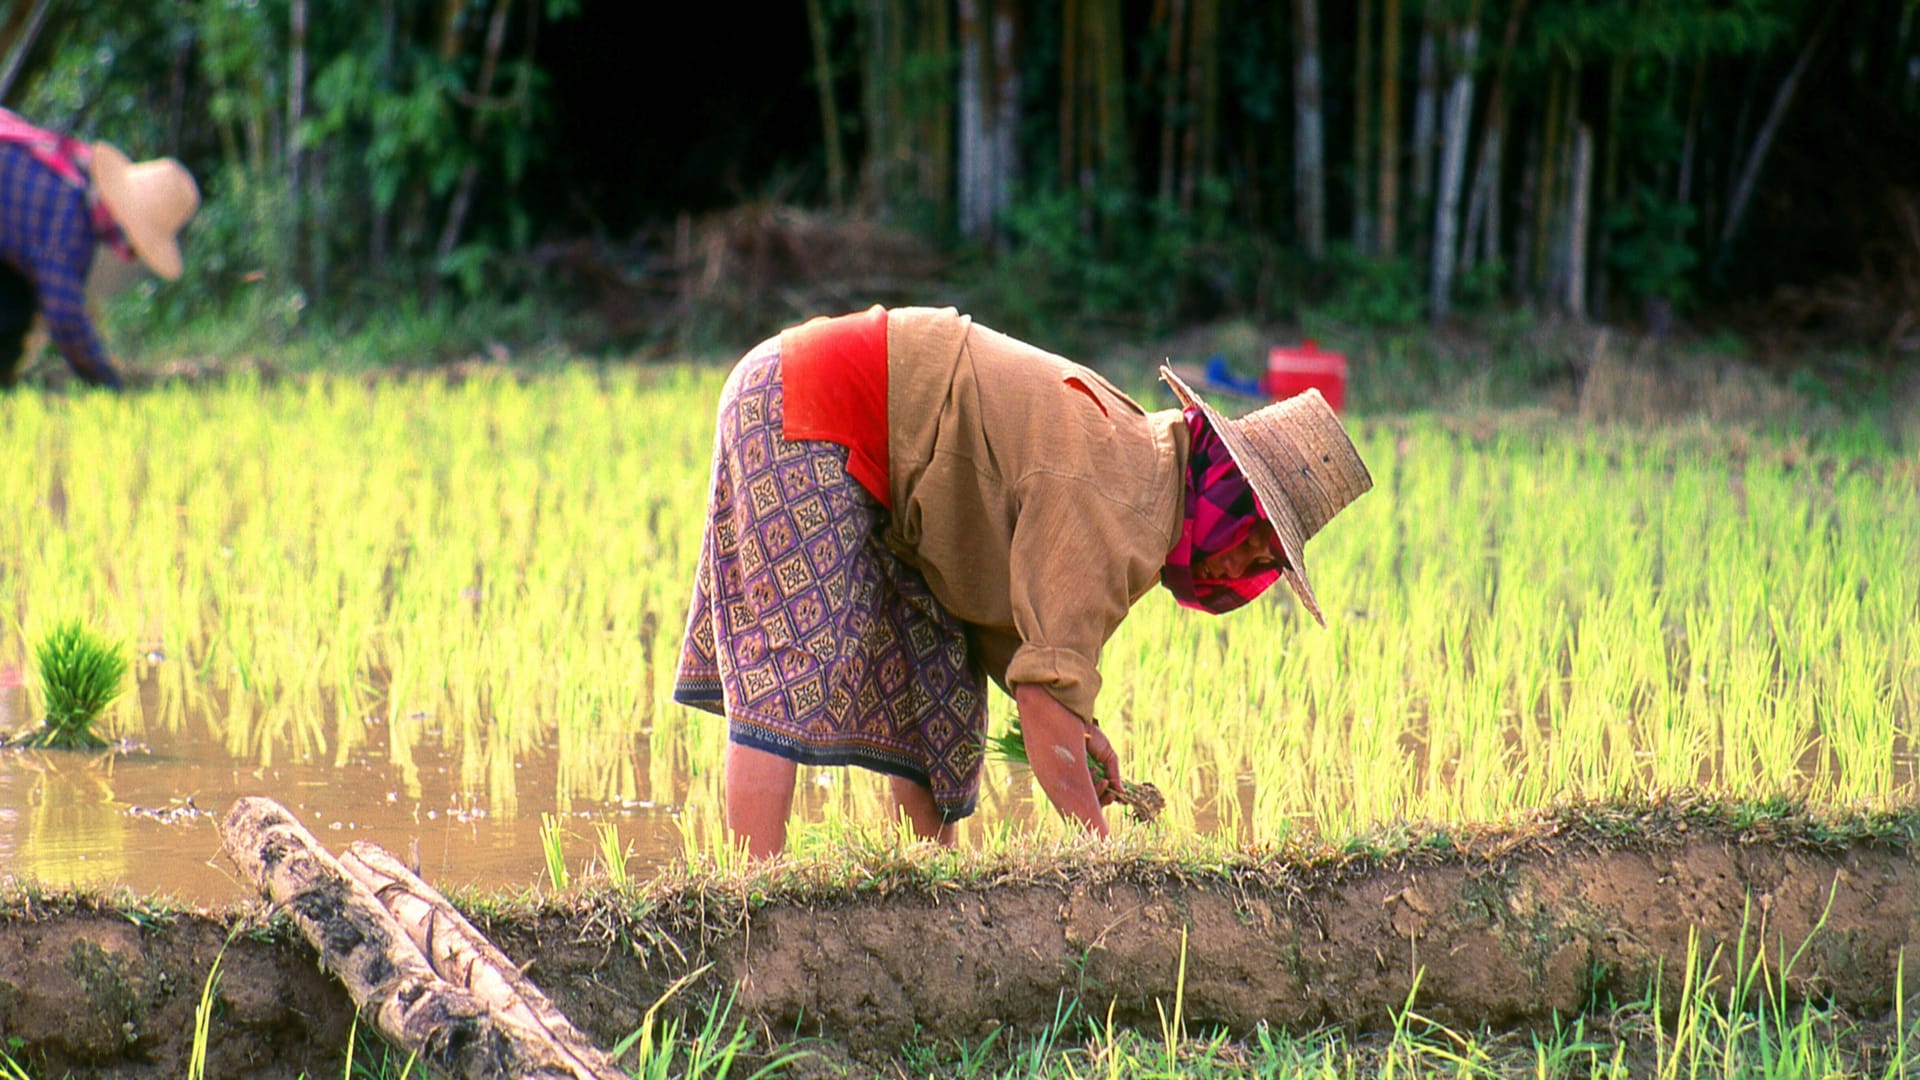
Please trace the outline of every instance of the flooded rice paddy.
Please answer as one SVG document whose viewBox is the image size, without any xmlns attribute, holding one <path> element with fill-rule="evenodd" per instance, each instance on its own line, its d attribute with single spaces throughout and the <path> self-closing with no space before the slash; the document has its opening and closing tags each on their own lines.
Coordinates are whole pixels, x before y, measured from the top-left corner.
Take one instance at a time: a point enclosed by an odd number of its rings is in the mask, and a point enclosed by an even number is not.
<svg viewBox="0 0 1920 1080">
<path fill-rule="evenodd" d="M 135 675 L 103 723 L 114 753 L 0 752 L 0 873 L 217 901 L 240 894 L 211 823 L 241 794 L 279 799 L 330 846 L 372 838 L 445 887 L 549 888 L 545 838 L 558 842 L 570 874 L 645 873 L 676 859 L 725 859 L 718 770 L 725 727 L 668 696 L 701 518 L 719 369 L 671 368 L 368 383 L 332 378 L 165 389 L 122 397 L 12 395 L 0 405 L 0 454 L 36 465 L 0 474 L 0 731 L 37 722 L 32 644 L 49 625 L 76 617 L 127 647 Z M 1485 820 L 1564 800 L 1677 789 L 1863 807 L 1914 803 L 1920 649 L 1920 461 L 1871 438 L 1844 445 L 1734 427 L 1596 428 L 1553 417 L 1365 418 L 1352 425 L 1377 484 L 1307 550 L 1330 628 L 1321 631 L 1279 593 L 1222 619 L 1186 612 L 1151 594 L 1105 648 L 1102 717 L 1132 773 L 1165 791 L 1169 812 L 1154 826 L 1121 825 L 1142 842 L 1262 844 L 1303 833 L 1335 837 L 1388 822 Z M 795 846 L 889 842 L 884 784 L 866 773 L 804 771 Z M 1034 803 L 1026 770 L 992 760 L 963 842 L 987 847 L 1063 827 Z"/>
<path fill-rule="evenodd" d="M 385 846 L 439 886 L 515 892 L 551 887 L 542 830 L 554 830 L 573 874 L 606 874 L 616 853 L 625 872 L 638 879 L 688 854 L 684 803 L 643 798 L 589 799 L 576 797 L 562 778 L 559 748 L 553 740 L 495 765 L 481 742 L 445 747 L 435 727 L 414 720 L 415 742 L 395 761 L 383 739 L 371 737 L 341 763 L 314 755 L 282 756 L 270 763 L 232 756 L 206 726 L 125 738 L 105 752 L 0 751 L 0 869 L 37 882 L 119 888 L 196 903 L 222 903 L 252 892 L 221 852 L 215 823 L 238 797 L 266 793 L 293 811 L 326 847 L 337 852 L 363 838 Z M 796 802 L 797 814 L 819 820 L 837 786 L 874 783 L 865 775 L 808 768 Z M 1003 768 L 983 803 L 989 815 L 1006 823 L 1021 820 L 1033 810 L 1023 779 Z M 0 731 L 24 728 L 29 705 L 24 687 L 0 688 Z M 679 776 L 660 795 L 686 797 L 691 777 Z M 644 750 L 627 748 L 625 766 L 645 771 Z M 361 718 L 370 736 L 380 736 L 383 717 Z"/>
</svg>

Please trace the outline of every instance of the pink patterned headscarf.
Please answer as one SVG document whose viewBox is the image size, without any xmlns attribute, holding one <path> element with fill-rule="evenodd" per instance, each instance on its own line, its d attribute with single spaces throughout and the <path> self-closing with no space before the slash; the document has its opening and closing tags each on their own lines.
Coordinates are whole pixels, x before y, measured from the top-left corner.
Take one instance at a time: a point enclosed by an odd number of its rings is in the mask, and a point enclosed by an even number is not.
<svg viewBox="0 0 1920 1080">
<path fill-rule="evenodd" d="M 1252 489 L 1224 445 L 1197 408 L 1183 412 L 1191 437 L 1182 530 L 1163 567 L 1161 581 L 1183 606 L 1218 614 L 1239 608 L 1262 593 L 1281 577 L 1279 570 L 1271 569 L 1246 577 L 1229 579 L 1195 579 L 1192 566 L 1206 557 L 1226 551 L 1243 541 L 1256 523 L 1265 520 Z"/>
</svg>

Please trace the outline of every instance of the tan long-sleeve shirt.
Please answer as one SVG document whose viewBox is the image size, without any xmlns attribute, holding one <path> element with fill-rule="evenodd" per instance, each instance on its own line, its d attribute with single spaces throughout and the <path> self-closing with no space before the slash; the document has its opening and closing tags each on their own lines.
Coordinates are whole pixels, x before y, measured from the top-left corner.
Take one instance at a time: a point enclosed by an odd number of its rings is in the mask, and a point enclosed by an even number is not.
<svg viewBox="0 0 1920 1080">
<path fill-rule="evenodd" d="M 1101 684 L 1098 668 L 1101 649 L 1133 605 L 1155 584 L 1180 527 L 1189 432 L 1178 409 L 1148 413 L 1095 371 L 980 325 L 950 309 L 899 308 L 888 314 L 888 444 L 893 513 L 884 537 L 890 548 L 923 573 L 935 597 L 969 628 L 990 674 L 1004 686 L 1041 683 L 1074 713 L 1090 719 Z"/>
</svg>

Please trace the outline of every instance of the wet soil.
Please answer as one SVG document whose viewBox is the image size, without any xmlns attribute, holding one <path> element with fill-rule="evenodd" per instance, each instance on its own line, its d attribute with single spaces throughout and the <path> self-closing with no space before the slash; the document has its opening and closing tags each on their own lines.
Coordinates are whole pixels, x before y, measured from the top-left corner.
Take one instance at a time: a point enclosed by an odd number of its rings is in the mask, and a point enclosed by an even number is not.
<svg viewBox="0 0 1920 1080">
<path fill-rule="evenodd" d="M 633 1031 L 675 980 L 707 966 L 661 1010 L 702 1016 L 705 1003 L 736 990 L 735 1014 L 776 1038 L 819 1037 L 855 1061 L 881 1061 L 910 1041 L 976 1040 L 1000 1027 L 1033 1033 L 1053 1017 L 1063 992 L 1097 1015 L 1153 1029 L 1180 987 L 1189 1025 L 1383 1028 L 1410 997 L 1426 1017 L 1467 1028 L 1536 1026 L 1611 1001 L 1637 1001 L 1661 978 L 1672 1002 L 1693 945 L 1726 973 L 1760 962 L 1793 994 L 1872 1016 L 1892 1011 L 1897 986 L 1920 987 L 1920 813 L 1817 821 L 1797 811 L 1656 804 L 1568 810 L 1497 828 L 1406 831 L 1342 849 L 1253 855 L 1204 867 L 1076 849 L 1014 863 L 932 863 L 916 852 L 854 857 L 842 867 L 783 867 L 725 880 L 673 872 L 629 892 L 593 891 L 554 901 L 456 896 L 455 901 L 591 1038 L 608 1047 Z M 53 1075 L 184 1076 L 196 1008 L 218 955 L 208 1076 L 330 1075 L 341 1069 L 353 1004 L 287 922 L 256 904 L 167 912 L 132 899 L 18 891 L 0 900 L 0 1037 L 15 1058 Z"/>
</svg>

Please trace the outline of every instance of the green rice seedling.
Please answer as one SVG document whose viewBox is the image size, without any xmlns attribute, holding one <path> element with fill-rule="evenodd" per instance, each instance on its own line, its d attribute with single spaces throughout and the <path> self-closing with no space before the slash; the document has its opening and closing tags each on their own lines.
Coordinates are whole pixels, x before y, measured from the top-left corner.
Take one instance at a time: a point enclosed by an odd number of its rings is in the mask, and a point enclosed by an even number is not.
<svg viewBox="0 0 1920 1080">
<path fill-rule="evenodd" d="M 685 1026 L 680 1018 L 661 1022 L 661 1038 L 657 1041 L 636 1031 L 615 1048 L 613 1057 L 620 1058 L 638 1041 L 639 1047 L 628 1073 L 641 1080 L 731 1080 L 741 1057 L 754 1043 L 745 1019 L 732 1018 L 733 995 L 708 1003 L 697 1028 Z M 779 1054 L 746 1075 L 745 1080 L 783 1075 L 789 1066 L 811 1056 L 802 1049 Z M 656 1011 L 683 983 L 675 983 L 649 1011 L 642 1024 L 652 1025 Z M 689 976 L 697 977 L 704 967 Z"/>
<path fill-rule="evenodd" d="M 667 1002 L 678 994 L 707 971 L 711 965 L 704 965 L 682 975 L 669 985 L 643 1015 L 640 1025 L 612 1047 L 611 1056 L 617 1060 L 637 1047 L 637 1056 L 643 1068 L 656 1058 L 656 1041 L 654 1027 L 657 1015 Z"/>
<path fill-rule="evenodd" d="M 128 664 L 124 649 L 89 630 L 77 618 L 58 624 L 43 637 L 35 651 L 44 712 L 43 725 L 15 740 L 15 746 L 64 749 L 102 749 L 109 744 L 93 730 L 103 712 L 122 692 Z"/>
<path fill-rule="evenodd" d="M 409 1080 L 419 1063 L 418 1052 L 410 1052 L 402 1058 L 395 1049 L 376 1033 L 368 1038 L 357 1038 L 357 1016 L 349 1030 L 349 1048 L 344 1069 L 344 1080 Z"/>
<path fill-rule="evenodd" d="M 195 1009 L 193 1036 L 190 1053 L 188 1080 L 203 1080 L 206 1076 L 206 1060 L 209 1047 L 210 1029 L 215 999 L 220 979 L 220 966 L 225 950 L 224 943 L 211 964 Z"/>
<path fill-rule="evenodd" d="M 1165 800 L 1153 783 L 1121 779 L 1117 801 L 1128 807 L 1135 819 L 1144 823 L 1154 821 L 1164 809 Z M 989 743 L 996 753 L 1004 759 L 1024 765 L 1030 765 L 1023 733 L 1017 717 L 996 736 L 990 737 Z M 1106 779 L 1105 768 L 1089 754 L 1086 761 L 1096 783 Z"/>
<path fill-rule="evenodd" d="M 1920 505 L 1911 500 L 1912 454 L 1842 458 L 1756 433 L 1420 415 L 1354 419 L 1351 430 L 1377 482 L 1310 551 L 1329 626 L 1312 625 L 1281 589 L 1223 620 L 1198 616 L 1150 593 L 1102 650 L 1102 714 L 1131 774 L 1147 762 L 1168 803 L 1151 842 L 1179 846 L 1197 834 L 1266 846 L 1308 834 L 1334 841 L 1402 818 L 1482 819 L 1572 798 L 1679 789 L 1752 799 L 1785 793 L 1837 804 L 1900 805 L 1920 792 L 1911 758 L 1919 706 Z M 408 801 L 437 775 L 500 823 L 585 803 L 648 802 L 674 815 L 684 846 L 634 858 L 728 858 L 720 776 L 727 726 L 670 700 L 703 508 L 719 369 L 663 365 L 642 370 L 565 368 L 535 377 L 367 384 L 344 376 L 168 388 L 123 401 L 22 395 L 0 417 L 0 452 L 49 467 L 0 477 L 0 596 L 32 621 L 81 604 L 134 639 L 145 708 L 117 713 L 127 737 L 162 742 L 197 763 L 385 768 Z M 979 846 L 1063 830 L 1018 775 L 989 769 L 962 842 Z M 817 785 L 811 772 L 796 801 L 795 828 L 830 817 L 891 821 L 886 785 L 843 773 Z M 989 728 L 999 731 L 1011 709 L 996 693 Z"/>
<path fill-rule="evenodd" d="M 1905 948 L 1897 953 L 1893 994 L 1894 1045 L 1883 1074 L 1889 1080 L 1908 1076 L 1909 1049 L 1914 1040 L 1915 1031 L 1910 1031 L 1906 1022 L 1906 1009 L 1908 1001 L 1905 989 Z"/>
<path fill-rule="evenodd" d="M 564 849 L 564 833 L 559 816 L 543 812 L 539 834 L 544 863 L 551 887 L 558 892 L 566 891 L 570 883 L 570 874 L 565 862 Z"/>
<path fill-rule="evenodd" d="M 612 822 L 600 822 L 595 825 L 600 856 L 610 884 L 617 890 L 627 891 L 633 882 L 627 869 L 632 850 L 621 843 L 618 826 Z"/>
<path fill-rule="evenodd" d="M 1164 1061 L 1169 1068 L 1178 1061 L 1180 1048 L 1187 1040 L 1184 1005 L 1187 963 L 1188 928 L 1183 925 L 1181 929 L 1179 958 L 1176 973 L 1175 996 L 1171 1021 L 1162 1006 L 1156 1001 L 1166 1056 Z"/>
</svg>

